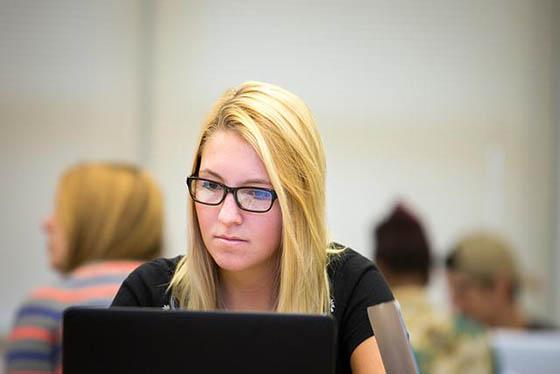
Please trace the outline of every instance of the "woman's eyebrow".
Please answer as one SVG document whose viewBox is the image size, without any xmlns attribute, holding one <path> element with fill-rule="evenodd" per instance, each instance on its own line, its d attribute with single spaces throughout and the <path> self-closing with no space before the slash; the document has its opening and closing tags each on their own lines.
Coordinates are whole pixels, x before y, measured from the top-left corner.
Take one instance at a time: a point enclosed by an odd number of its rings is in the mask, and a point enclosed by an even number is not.
<svg viewBox="0 0 560 374">
<path fill-rule="evenodd" d="M 253 179 L 248 179 L 243 181 L 240 185 L 244 185 L 259 184 L 271 186 L 271 182 L 270 181 L 266 179 L 255 178 Z M 200 174 L 204 174 L 205 176 L 207 175 L 215 178 L 221 181 L 224 181 L 220 174 L 209 169 L 203 169 L 198 173 Z"/>
<path fill-rule="evenodd" d="M 271 186 L 271 185 L 270 181 L 263 179 L 248 179 L 250 180 L 246 180 L 241 184 L 245 185 L 256 184 L 262 184 Z"/>
<path fill-rule="evenodd" d="M 218 179 L 222 181 L 223 181 L 223 178 L 217 173 L 211 170 L 207 169 L 203 169 L 199 171 L 199 175 L 202 174 L 209 175 Z"/>
</svg>

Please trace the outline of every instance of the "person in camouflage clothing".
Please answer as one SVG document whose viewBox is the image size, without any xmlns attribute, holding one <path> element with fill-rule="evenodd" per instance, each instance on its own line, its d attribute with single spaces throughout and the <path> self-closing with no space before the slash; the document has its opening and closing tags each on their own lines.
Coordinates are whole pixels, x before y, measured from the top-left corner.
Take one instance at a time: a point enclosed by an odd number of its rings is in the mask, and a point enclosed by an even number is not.
<svg viewBox="0 0 560 374">
<path fill-rule="evenodd" d="M 432 256 L 428 240 L 423 227 L 419 220 L 400 203 L 384 220 L 375 227 L 374 235 L 375 249 L 375 261 L 386 278 L 400 306 L 404 321 L 407 327 L 410 339 L 421 373 L 426 374 L 453 373 L 471 373 L 482 374 L 494 372 L 493 358 L 488 337 L 484 329 L 475 323 L 439 310 L 430 303 L 427 291 L 432 260 Z"/>
</svg>

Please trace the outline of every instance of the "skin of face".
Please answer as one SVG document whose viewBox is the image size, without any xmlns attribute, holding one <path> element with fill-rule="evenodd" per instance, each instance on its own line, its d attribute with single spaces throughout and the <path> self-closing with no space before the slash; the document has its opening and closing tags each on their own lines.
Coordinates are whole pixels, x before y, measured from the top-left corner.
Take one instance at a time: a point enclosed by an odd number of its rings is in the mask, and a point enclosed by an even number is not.
<svg viewBox="0 0 560 374">
<path fill-rule="evenodd" d="M 250 274 L 255 271 L 259 274 L 274 273 L 278 249 L 280 245 L 282 229 L 282 216 L 278 201 L 275 201 L 271 209 L 264 213 L 255 213 L 242 210 L 237 206 L 233 194 L 228 193 L 224 201 L 218 206 L 211 206 L 195 203 L 196 214 L 204 243 L 208 251 L 222 272 L 229 272 L 237 274 Z M 209 179 L 233 187 L 249 186 L 256 187 L 272 188 L 265 166 L 253 148 L 235 132 L 224 130 L 214 133 L 207 141 L 202 151 L 199 177 Z"/>
<path fill-rule="evenodd" d="M 453 305 L 458 312 L 485 325 L 493 325 L 495 315 L 501 308 L 500 302 L 502 298 L 498 294 L 494 287 L 481 285 L 471 279 L 468 276 L 457 271 L 452 271 L 447 274 L 448 282 L 451 294 L 451 298 Z"/>
<path fill-rule="evenodd" d="M 53 270 L 60 271 L 63 266 L 66 255 L 66 243 L 60 223 L 55 214 L 53 212 L 43 220 L 42 228 L 47 237 L 47 247 L 49 264 Z"/>
</svg>

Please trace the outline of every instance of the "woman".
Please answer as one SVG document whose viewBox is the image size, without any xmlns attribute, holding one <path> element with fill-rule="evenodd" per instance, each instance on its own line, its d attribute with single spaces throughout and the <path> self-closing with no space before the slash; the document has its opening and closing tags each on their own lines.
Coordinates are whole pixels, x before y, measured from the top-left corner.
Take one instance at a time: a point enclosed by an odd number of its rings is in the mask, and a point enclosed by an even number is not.
<svg viewBox="0 0 560 374">
<path fill-rule="evenodd" d="M 162 247 L 162 197 L 158 187 L 147 173 L 131 165 L 108 163 L 92 163 L 77 165 L 68 170 L 59 182 L 54 213 L 45 220 L 43 227 L 48 239 L 48 255 L 51 267 L 64 276 L 57 284 L 35 290 L 17 312 L 15 324 L 10 335 L 6 355 L 6 366 L 8 374 L 25 373 L 47 373 L 60 372 L 61 356 L 61 340 L 60 329 L 63 310 L 70 305 L 108 306 L 127 275 L 144 261 L 160 256 Z"/>
<path fill-rule="evenodd" d="M 373 264 L 352 250 L 336 245 L 329 245 L 325 219 L 325 160 L 322 144 L 311 113 L 298 97 L 274 85 L 256 82 L 248 82 L 224 94 L 203 125 L 191 172 L 187 182 L 192 200 L 189 219 L 190 241 L 188 254 L 181 258 L 154 261 L 139 268 L 124 283 L 113 302 L 113 306 L 158 306 L 166 309 L 176 307 L 191 310 L 266 311 L 332 314 L 337 321 L 339 334 L 337 372 L 372 373 L 383 371 L 377 345 L 367 318 L 366 307 L 394 298 Z"/>
</svg>

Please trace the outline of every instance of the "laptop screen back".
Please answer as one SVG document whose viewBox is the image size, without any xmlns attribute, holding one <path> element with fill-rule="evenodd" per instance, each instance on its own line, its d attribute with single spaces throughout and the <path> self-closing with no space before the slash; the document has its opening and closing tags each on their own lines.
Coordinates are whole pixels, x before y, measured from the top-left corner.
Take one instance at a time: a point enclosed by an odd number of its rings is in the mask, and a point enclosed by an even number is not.
<svg viewBox="0 0 560 374">
<path fill-rule="evenodd" d="M 408 335 L 401 315 L 400 308 L 397 302 L 391 301 L 368 307 L 367 309 L 369 320 L 375 335 L 385 369 L 387 373 L 412 374 L 418 374 L 419 370 L 414 355 L 413 351 L 408 339 Z"/>
<path fill-rule="evenodd" d="M 334 373 L 335 361 L 335 325 L 333 318 L 322 316 L 270 313 L 240 313 L 165 311 L 154 309 L 116 308 L 108 309 L 70 308 L 64 313 L 63 328 L 63 369 L 65 374 L 114 373 L 265 373 Z"/>
</svg>

